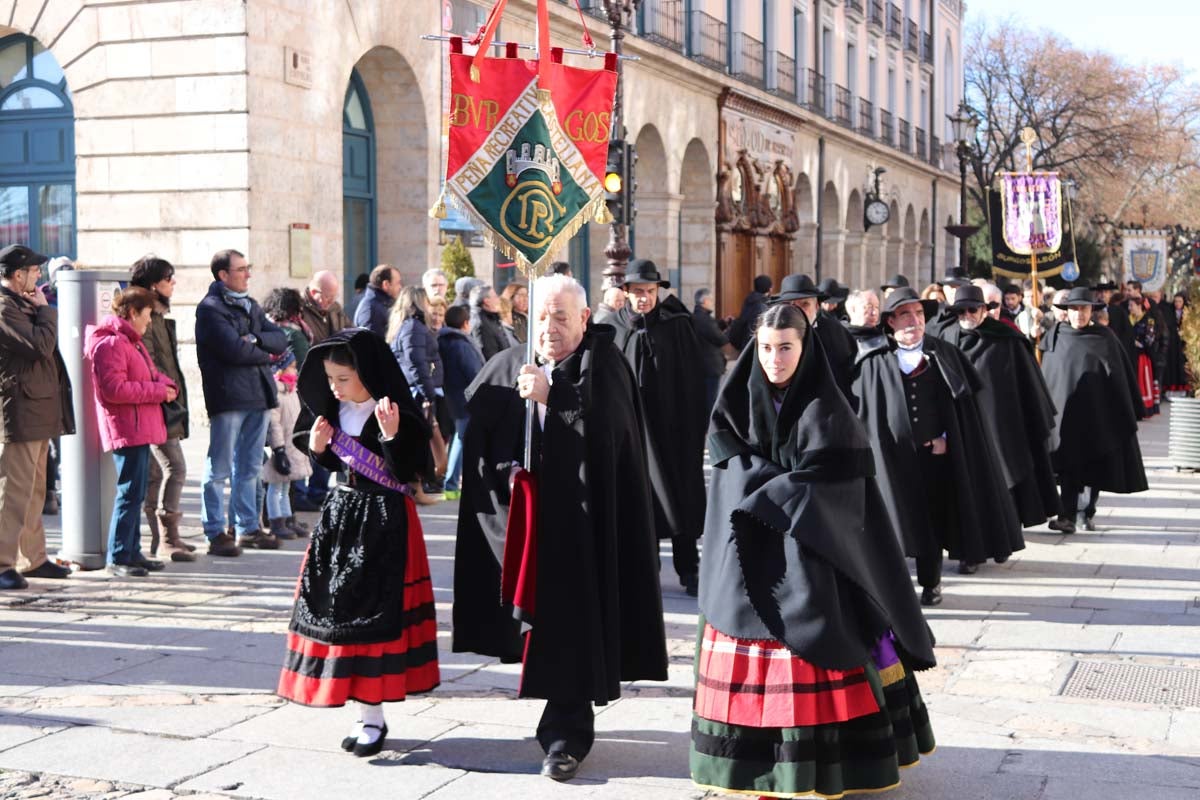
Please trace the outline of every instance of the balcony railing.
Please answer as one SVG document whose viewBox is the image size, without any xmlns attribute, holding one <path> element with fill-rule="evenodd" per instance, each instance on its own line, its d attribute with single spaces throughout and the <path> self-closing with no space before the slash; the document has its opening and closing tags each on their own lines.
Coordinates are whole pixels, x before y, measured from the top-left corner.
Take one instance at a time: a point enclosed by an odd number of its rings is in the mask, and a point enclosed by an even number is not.
<svg viewBox="0 0 1200 800">
<path fill-rule="evenodd" d="M 794 59 L 778 51 L 772 51 L 769 55 L 769 68 L 768 73 L 770 80 L 768 89 L 773 93 L 790 100 L 796 101 L 796 67 Z"/>
<path fill-rule="evenodd" d="M 911 55 L 915 58 L 918 54 L 919 29 L 917 23 L 912 20 L 905 20 L 905 31 L 904 48 L 907 55 Z"/>
<path fill-rule="evenodd" d="M 934 49 L 932 33 L 926 32 L 922 34 L 922 50 L 921 59 L 923 63 L 932 66 L 934 63 Z"/>
<path fill-rule="evenodd" d="M 932 136 L 931 141 L 929 155 L 929 163 L 935 167 L 942 168 L 943 164 L 943 152 L 941 140 L 936 136 Z"/>
<path fill-rule="evenodd" d="M 864 13 L 864 5 L 862 0 L 846 0 L 845 6 L 848 13 L 856 13 L 861 18 Z"/>
<path fill-rule="evenodd" d="M 580 0 L 580 6 L 581 10 L 590 15 L 604 20 L 608 20 L 607 12 L 604 7 L 602 0 Z M 560 0 L 570 6 L 570 0 Z"/>
<path fill-rule="evenodd" d="M 896 146 L 906 153 L 911 153 L 912 148 L 911 133 L 911 127 L 909 121 L 902 119 L 898 119 L 898 128 L 899 134 Z"/>
<path fill-rule="evenodd" d="M 691 59 L 716 70 L 725 70 L 728 62 L 727 46 L 726 23 L 701 11 L 693 11 L 690 23 L 690 43 Z"/>
<path fill-rule="evenodd" d="M 823 116 L 827 116 L 831 104 L 824 76 L 820 73 L 810 68 L 808 71 L 807 90 L 803 105 L 810 110 Z"/>
<path fill-rule="evenodd" d="M 883 31 L 885 24 L 885 15 L 884 11 L 885 5 L 883 0 L 869 0 L 867 7 L 867 25 L 875 28 L 879 32 Z"/>
<path fill-rule="evenodd" d="M 915 134 L 916 154 L 919 160 L 927 160 L 928 156 L 926 131 L 918 127 L 914 129 Z"/>
<path fill-rule="evenodd" d="M 880 109 L 880 126 L 879 137 L 882 142 L 889 145 L 894 145 L 895 138 L 894 119 L 893 114 L 889 111 Z"/>
<path fill-rule="evenodd" d="M 889 40 L 892 40 L 897 43 L 901 43 L 903 30 L 902 25 L 903 19 L 900 7 L 894 4 L 889 4 L 888 11 L 886 35 Z"/>
<path fill-rule="evenodd" d="M 764 81 L 764 54 L 763 43 L 743 32 L 734 34 L 733 41 L 733 50 L 731 64 L 731 73 L 734 77 L 762 88 Z"/>
<path fill-rule="evenodd" d="M 645 39 L 677 51 L 683 51 L 685 38 L 682 0 L 644 0 L 639 10 L 641 25 L 641 36 Z"/>
<path fill-rule="evenodd" d="M 852 106 L 853 108 L 851 91 L 846 87 L 838 85 L 834 86 L 835 97 L 834 118 L 836 122 L 848 128 L 853 129 Z"/>
<path fill-rule="evenodd" d="M 860 97 L 859 108 L 858 130 L 862 134 L 869 137 L 875 137 L 874 105 L 869 101 Z"/>
</svg>

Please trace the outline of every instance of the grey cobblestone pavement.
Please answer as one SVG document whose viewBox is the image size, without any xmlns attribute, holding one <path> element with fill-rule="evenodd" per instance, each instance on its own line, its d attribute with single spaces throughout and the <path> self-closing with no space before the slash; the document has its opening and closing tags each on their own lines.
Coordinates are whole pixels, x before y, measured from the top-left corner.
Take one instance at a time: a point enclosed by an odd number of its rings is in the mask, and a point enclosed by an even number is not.
<svg viewBox="0 0 1200 800">
<path fill-rule="evenodd" d="M 514 699 L 519 667 L 448 651 L 455 505 L 447 503 L 422 510 L 438 604 L 444 684 L 431 695 L 388 707 L 390 734 L 385 751 L 374 759 L 356 760 L 337 747 L 354 714 L 348 710 L 312 710 L 285 704 L 273 695 L 303 542 L 233 560 L 200 559 L 135 582 L 84 572 L 65 582 L 33 581 L 30 591 L 0 595 L 0 798 L 321 798 L 623 798 L 679 800 L 704 796 L 687 779 L 687 750 L 696 605 L 664 574 L 664 598 L 671 662 L 669 683 L 630 685 L 621 700 L 597 711 L 598 742 L 575 782 L 563 786 L 536 776 L 541 754 L 532 736 L 540 704 Z M 1152 797 L 1156 800 L 1194 800 L 1200 796 L 1200 476 L 1175 472 L 1165 464 L 1166 415 L 1142 426 L 1152 491 L 1136 496 L 1102 496 L 1097 532 L 1065 537 L 1041 529 L 1027 533 L 1028 548 L 1008 562 L 962 578 L 947 568 L 945 603 L 928 615 L 938 641 L 939 668 L 920 676 L 939 742 L 939 750 L 905 775 L 897 800 L 1065 800 Z M 189 538 L 198 543 L 198 484 L 188 485 Z M 206 430 L 187 443 L 188 462 L 199 475 Z"/>
</svg>

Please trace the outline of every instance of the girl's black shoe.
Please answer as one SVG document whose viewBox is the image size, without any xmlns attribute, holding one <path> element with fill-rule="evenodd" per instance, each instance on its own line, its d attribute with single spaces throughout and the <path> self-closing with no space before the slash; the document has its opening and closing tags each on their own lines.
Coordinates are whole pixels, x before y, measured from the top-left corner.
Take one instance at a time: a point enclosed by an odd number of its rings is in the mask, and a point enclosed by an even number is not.
<svg viewBox="0 0 1200 800">
<path fill-rule="evenodd" d="M 380 731 L 380 735 L 373 743 L 364 745 L 356 742 L 352 749 L 354 755 L 360 757 L 367 757 L 377 755 L 383 749 L 383 745 L 388 733 L 388 727 L 386 722 L 382 727 L 370 724 L 364 724 L 362 729 L 374 729 Z"/>
</svg>

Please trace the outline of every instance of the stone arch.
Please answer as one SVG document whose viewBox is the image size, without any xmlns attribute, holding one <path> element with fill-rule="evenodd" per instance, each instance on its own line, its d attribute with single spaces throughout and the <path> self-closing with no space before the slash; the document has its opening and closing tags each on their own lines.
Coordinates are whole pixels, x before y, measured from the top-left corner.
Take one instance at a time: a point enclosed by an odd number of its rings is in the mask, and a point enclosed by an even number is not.
<svg viewBox="0 0 1200 800">
<path fill-rule="evenodd" d="M 902 251 L 903 242 L 901 228 L 902 223 L 900 210 L 897 200 L 892 200 L 889 206 L 889 221 L 883 234 L 886 241 L 886 260 L 885 279 L 898 274 L 903 274 Z"/>
<path fill-rule="evenodd" d="M 806 173 L 800 172 L 796 178 L 794 188 L 794 202 L 799 226 L 796 233 L 793 247 L 791 271 L 796 274 L 812 274 L 816 250 L 816 223 L 813 185 Z"/>
<path fill-rule="evenodd" d="M 797 215 L 801 224 L 810 223 L 815 223 L 815 210 L 812 184 L 807 174 L 802 172 L 797 177 L 795 184 L 795 202 Z"/>
<path fill-rule="evenodd" d="M 676 262 L 670 244 L 677 240 L 678 217 L 671 213 L 671 198 L 679 196 L 672 194 L 668 176 L 668 159 L 662 136 L 654 125 L 648 124 L 641 128 L 635 140 L 637 160 L 635 170 L 637 187 L 635 200 L 636 216 L 630 234 L 630 241 L 635 258 L 648 258 L 664 269 Z"/>
<path fill-rule="evenodd" d="M 394 48 L 377 45 L 362 55 L 353 67 L 368 97 L 373 117 L 375 198 L 376 263 L 391 263 L 401 270 L 406 283 L 416 281 L 428 260 L 429 236 L 427 213 L 432 201 L 427 179 L 429 158 L 425 106 L 417 77 L 407 60 Z M 343 237 L 357 236 L 359 232 L 351 229 L 352 220 L 344 218 Z M 344 281 L 352 285 L 355 276 L 345 269 Z M 347 285 L 346 296 L 353 290 Z"/>
<path fill-rule="evenodd" d="M 834 277 L 841 282 L 845 282 L 843 255 L 844 231 L 842 224 L 843 218 L 839 195 L 835 184 L 831 181 L 825 184 L 822 194 L 821 221 L 822 233 L 822 261 L 820 278 Z"/>
<path fill-rule="evenodd" d="M 702 287 L 712 288 L 715 280 L 715 229 L 713 219 L 715 200 L 715 167 L 703 142 L 697 138 L 691 140 L 685 148 L 680 170 L 679 201 L 675 207 L 679 222 L 676 229 L 676 246 L 680 297 L 687 303 L 695 290 Z"/>
<path fill-rule="evenodd" d="M 933 275 L 938 274 L 937 265 L 932 262 L 933 246 L 933 239 L 930 229 L 928 209 L 922 209 L 918 225 L 918 275 L 926 273 Z"/>
<path fill-rule="evenodd" d="M 865 264 L 865 233 L 863 223 L 863 201 L 858 188 L 852 190 L 847 201 L 845 225 L 845 279 L 843 283 L 853 288 L 859 288 L 866 285 Z"/>
</svg>

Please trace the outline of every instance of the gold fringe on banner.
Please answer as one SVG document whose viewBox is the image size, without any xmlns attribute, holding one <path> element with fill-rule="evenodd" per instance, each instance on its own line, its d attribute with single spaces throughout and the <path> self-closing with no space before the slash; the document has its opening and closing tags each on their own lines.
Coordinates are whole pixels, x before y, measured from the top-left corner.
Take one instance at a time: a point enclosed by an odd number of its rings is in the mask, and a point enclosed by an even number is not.
<svg viewBox="0 0 1200 800">
<path fill-rule="evenodd" d="M 586 224 L 591 221 L 597 221 L 601 212 L 608 214 L 603 193 L 593 198 L 579 210 L 568 225 L 554 236 L 542 256 L 532 263 L 515 247 L 496 232 L 472 206 L 453 192 L 443 192 L 444 197 L 457 209 L 461 211 L 475 227 L 481 230 L 486 245 L 501 253 L 505 257 L 513 260 L 517 268 L 526 279 L 539 277 L 544 267 L 550 263 L 567 245 L 570 239 Z"/>
<path fill-rule="evenodd" d="M 599 224 L 611 224 L 615 221 L 610 211 L 608 210 L 607 203 L 605 203 L 598 206 L 592 221 L 593 221 Z"/>
<path fill-rule="evenodd" d="M 444 187 L 439 195 L 438 199 L 428 213 L 431 218 L 440 220 L 447 218 L 447 211 L 445 201 L 446 194 Z"/>
</svg>

